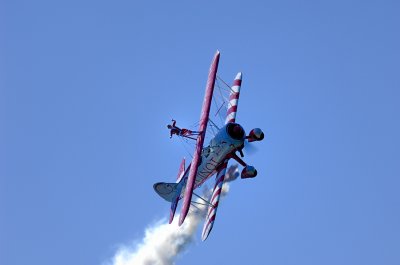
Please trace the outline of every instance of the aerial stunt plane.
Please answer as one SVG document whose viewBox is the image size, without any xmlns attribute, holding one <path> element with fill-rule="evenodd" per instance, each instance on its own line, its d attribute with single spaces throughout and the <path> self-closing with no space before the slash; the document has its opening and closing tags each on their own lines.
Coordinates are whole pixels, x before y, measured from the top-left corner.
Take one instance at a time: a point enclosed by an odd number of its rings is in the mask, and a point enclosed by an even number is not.
<svg viewBox="0 0 400 265">
<path fill-rule="evenodd" d="M 236 116 L 242 79 L 242 73 L 238 73 L 235 78 L 231 87 L 229 87 L 229 99 L 226 106 L 227 110 L 224 123 L 221 128 L 217 127 L 210 117 L 210 109 L 213 98 L 214 88 L 216 81 L 220 54 L 217 50 L 210 67 L 206 88 L 198 129 L 192 130 L 177 127 L 175 119 L 168 127 L 171 137 L 175 135 L 195 141 L 195 147 L 191 162 L 189 166 L 185 167 L 185 159 L 183 159 L 180 166 L 176 183 L 169 183 L 161 182 L 154 184 L 154 191 L 171 204 L 169 223 L 172 223 L 179 200 L 183 200 L 179 221 L 179 225 L 182 225 L 187 215 L 192 204 L 192 195 L 198 196 L 193 191 L 214 175 L 216 175 L 215 184 L 213 191 L 209 199 L 201 198 L 208 204 L 208 212 L 205 221 L 202 233 L 202 241 L 206 240 L 213 226 L 224 180 L 229 159 L 235 159 L 243 168 L 241 175 L 241 179 L 254 178 L 257 174 L 257 170 L 252 166 L 246 164 L 242 159 L 244 155 L 242 150 L 246 142 L 260 141 L 264 139 L 264 134 L 262 130 L 258 128 L 252 129 L 247 136 L 242 126 L 236 122 Z M 208 146 L 203 147 L 209 122 L 214 125 L 214 135 L 211 139 Z M 240 157 L 235 153 L 239 153 Z"/>
</svg>

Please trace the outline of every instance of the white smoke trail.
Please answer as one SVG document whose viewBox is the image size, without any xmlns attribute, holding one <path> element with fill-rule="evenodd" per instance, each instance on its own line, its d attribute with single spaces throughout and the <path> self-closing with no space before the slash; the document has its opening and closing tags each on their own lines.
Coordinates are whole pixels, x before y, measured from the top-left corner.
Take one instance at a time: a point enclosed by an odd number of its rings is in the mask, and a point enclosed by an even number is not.
<svg viewBox="0 0 400 265">
<path fill-rule="evenodd" d="M 179 216 L 175 216 L 173 223 L 169 224 L 164 221 L 146 229 L 143 241 L 135 246 L 123 246 L 119 248 L 112 260 L 112 265 L 173 265 L 177 256 L 184 251 L 189 244 L 194 241 L 194 235 L 198 226 L 203 219 L 207 211 L 207 207 L 199 204 L 198 209 L 189 213 L 182 226 L 180 228 L 178 225 Z M 235 180 L 239 174 L 236 164 L 228 169 L 225 178 L 225 182 L 222 189 L 221 196 L 225 196 L 229 190 L 229 186 L 228 182 Z M 210 191 L 205 192 L 209 193 Z"/>
</svg>

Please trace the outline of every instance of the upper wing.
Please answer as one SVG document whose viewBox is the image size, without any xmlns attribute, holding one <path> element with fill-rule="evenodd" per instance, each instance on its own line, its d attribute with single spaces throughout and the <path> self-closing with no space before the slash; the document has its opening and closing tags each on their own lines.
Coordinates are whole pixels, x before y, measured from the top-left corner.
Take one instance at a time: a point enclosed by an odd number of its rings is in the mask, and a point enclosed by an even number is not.
<svg viewBox="0 0 400 265">
<path fill-rule="evenodd" d="M 214 87 L 218 66 L 220 55 L 219 51 L 217 51 L 213 59 L 209 72 L 205 95 L 202 108 L 199 127 L 199 131 L 200 133 L 197 138 L 195 151 L 190 168 L 189 175 L 187 181 L 179 222 L 179 225 L 181 225 L 185 219 L 189 210 L 198 167 L 200 163 L 201 153 L 203 147 L 205 135 L 206 130 L 208 122 L 211 103 Z"/>
</svg>

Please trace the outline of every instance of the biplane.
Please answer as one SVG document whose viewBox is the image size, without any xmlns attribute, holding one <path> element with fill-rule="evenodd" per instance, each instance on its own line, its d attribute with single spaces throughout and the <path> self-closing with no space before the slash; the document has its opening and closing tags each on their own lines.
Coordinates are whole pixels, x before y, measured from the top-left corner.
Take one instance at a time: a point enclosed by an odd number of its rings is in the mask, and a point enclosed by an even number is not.
<svg viewBox="0 0 400 265">
<path fill-rule="evenodd" d="M 171 130 L 171 138 L 173 133 L 181 137 L 188 138 L 195 142 L 194 151 L 191 162 L 186 168 L 184 158 L 181 162 L 176 182 L 172 183 L 161 182 L 154 184 L 154 191 L 171 204 L 169 223 L 172 223 L 178 203 L 183 198 L 183 202 L 179 219 L 179 225 L 182 225 L 187 215 L 192 204 L 192 195 L 200 196 L 194 193 L 194 189 L 198 188 L 208 179 L 216 174 L 215 184 L 213 190 L 209 199 L 201 198 L 207 202 L 208 209 L 202 233 L 202 241 L 206 240 L 214 224 L 221 193 L 222 186 L 224 182 L 228 161 L 232 158 L 244 167 L 240 174 L 243 179 L 256 177 L 257 171 L 254 167 L 247 164 L 241 159 L 244 158 L 243 149 L 246 142 L 260 141 L 264 139 L 264 134 L 262 130 L 258 128 L 252 129 L 248 135 L 240 124 L 236 123 L 236 117 L 242 79 L 242 73 L 238 73 L 235 78 L 232 86 L 229 86 L 229 97 L 226 109 L 225 119 L 221 128 L 217 127 L 214 122 L 210 119 L 210 109 L 212 102 L 220 55 L 219 51 L 217 51 L 210 66 L 198 129 L 195 131 L 185 129 L 183 130 L 175 126 L 175 120 L 172 125 L 167 126 Z M 208 146 L 203 147 L 209 123 L 212 123 L 217 129 L 210 141 Z M 239 153 L 240 157 L 236 154 Z"/>
</svg>

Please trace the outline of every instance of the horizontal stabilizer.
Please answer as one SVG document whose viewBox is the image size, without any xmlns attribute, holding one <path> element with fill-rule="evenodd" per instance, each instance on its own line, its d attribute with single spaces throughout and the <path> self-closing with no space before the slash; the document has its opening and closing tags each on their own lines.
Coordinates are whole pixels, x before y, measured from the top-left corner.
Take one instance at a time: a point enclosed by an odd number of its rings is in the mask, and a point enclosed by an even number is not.
<svg viewBox="0 0 400 265">
<path fill-rule="evenodd" d="M 178 190 L 179 183 L 168 183 L 161 182 L 153 184 L 153 187 L 157 194 L 164 199 L 169 202 L 173 202 L 175 200 Z"/>
</svg>

